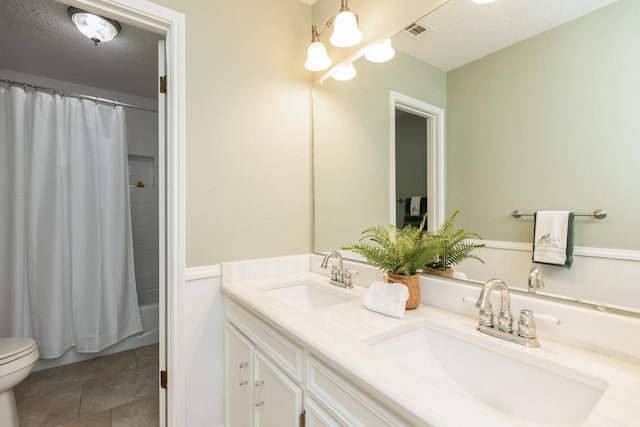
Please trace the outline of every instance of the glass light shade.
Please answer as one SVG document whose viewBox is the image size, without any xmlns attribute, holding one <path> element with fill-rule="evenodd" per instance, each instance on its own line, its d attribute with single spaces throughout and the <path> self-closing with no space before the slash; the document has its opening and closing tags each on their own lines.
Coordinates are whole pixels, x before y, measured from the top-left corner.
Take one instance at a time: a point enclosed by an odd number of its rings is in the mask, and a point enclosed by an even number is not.
<svg viewBox="0 0 640 427">
<path fill-rule="evenodd" d="M 118 34 L 119 30 L 114 24 L 99 16 L 90 13 L 82 12 L 72 14 L 72 19 L 78 29 L 81 33 L 95 42 L 106 42 L 111 40 Z"/>
<path fill-rule="evenodd" d="M 358 29 L 356 16 L 350 10 L 346 10 L 339 13 L 336 17 L 333 24 L 334 30 L 330 38 L 331 44 L 337 47 L 349 47 L 358 44 L 362 39 L 363 35 Z"/>
<path fill-rule="evenodd" d="M 372 62 L 379 63 L 388 61 L 392 59 L 395 55 L 395 51 L 391 44 L 391 39 L 388 39 L 378 45 L 373 47 L 368 50 L 365 54 L 366 59 Z"/>
<path fill-rule="evenodd" d="M 308 48 L 307 57 L 305 64 L 305 68 L 310 71 L 321 71 L 326 69 L 330 67 L 332 63 L 331 59 L 328 55 L 325 47 L 323 43 L 318 41 L 311 43 Z"/>
<path fill-rule="evenodd" d="M 342 66 L 335 71 L 332 76 L 335 79 L 341 81 L 345 81 L 353 79 L 357 74 L 356 70 L 352 63 Z"/>
<path fill-rule="evenodd" d="M 479 4 L 484 4 L 491 3 L 497 0 L 470 0 L 474 3 Z"/>
</svg>

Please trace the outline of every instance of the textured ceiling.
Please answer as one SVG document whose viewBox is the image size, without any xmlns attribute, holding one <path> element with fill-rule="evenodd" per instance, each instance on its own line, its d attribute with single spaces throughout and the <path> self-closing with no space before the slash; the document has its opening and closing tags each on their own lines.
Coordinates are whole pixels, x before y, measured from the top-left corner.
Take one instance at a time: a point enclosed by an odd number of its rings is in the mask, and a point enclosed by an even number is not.
<svg viewBox="0 0 640 427">
<path fill-rule="evenodd" d="M 612 3 L 618 0 L 499 0 L 489 4 L 476 4 L 468 0 L 449 0 L 446 4 L 417 22 L 428 29 L 419 36 L 415 37 L 404 31 L 392 38 L 395 47 L 429 63 L 443 71 L 449 71 L 496 51 L 577 18 L 592 11 Z"/>
<path fill-rule="evenodd" d="M 122 31 L 112 41 L 96 46 L 79 32 L 67 14 L 68 5 L 52 0 L 0 0 L 0 69 L 7 69 L 149 98 L 156 99 L 157 61 L 157 41 L 163 38 L 159 35 L 121 23 Z"/>
</svg>

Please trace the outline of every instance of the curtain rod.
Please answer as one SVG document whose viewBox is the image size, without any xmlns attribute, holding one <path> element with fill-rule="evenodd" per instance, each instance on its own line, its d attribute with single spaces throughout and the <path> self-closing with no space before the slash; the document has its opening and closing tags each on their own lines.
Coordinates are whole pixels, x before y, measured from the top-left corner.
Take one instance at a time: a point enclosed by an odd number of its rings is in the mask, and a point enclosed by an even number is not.
<svg viewBox="0 0 640 427">
<path fill-rule="evenodd" d="M 31 84 L 4 79 L 0 79 L 0 82 L 10 85 L 21 86 L 25 88 L 29 88 L 38 91 L 46 91 L 63 96 L 68 96 L 83 99 L 91 100 L 96 102 L 110 104 L 114 106 L 120 106 L 139 110 L 157 113 L 159 111 L 154 109 L 125 103 L 114 100 L 93 96 L 57 89 Z"/>
</svg>

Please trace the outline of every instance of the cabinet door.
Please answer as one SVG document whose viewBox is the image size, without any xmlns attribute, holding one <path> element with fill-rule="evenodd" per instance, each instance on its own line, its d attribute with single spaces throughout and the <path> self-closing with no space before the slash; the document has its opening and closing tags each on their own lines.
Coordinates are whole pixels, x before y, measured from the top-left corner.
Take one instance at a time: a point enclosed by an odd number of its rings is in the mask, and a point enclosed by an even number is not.
<svg viewBox="0 0 640 427">
<path fill-rule="evenodd" d="M 290 379 L 281 369 L 276 366 L 258 350 L 255 352 L 254 379 L 254 393 L 255 427 L 298 427 L 302 409 L 302 389 Z"/>
<path fill-rule="evenodd" d="M 305 404 L 305 427 L 340 427 L 340 424 L 323 409 L 313 400 L 306 399 Z"/>
<path fill-rule="evenodd" d="M 225 418 L 228 427 L 248 427 L 252 426 L 253 402 L 253 370 L 254 346 L 238 331 L 231 324 L 225 323 L 225 346 L 226 350 L 225 367 L 225 386 L 226 390 L 225 409 Z"/>
</svg>

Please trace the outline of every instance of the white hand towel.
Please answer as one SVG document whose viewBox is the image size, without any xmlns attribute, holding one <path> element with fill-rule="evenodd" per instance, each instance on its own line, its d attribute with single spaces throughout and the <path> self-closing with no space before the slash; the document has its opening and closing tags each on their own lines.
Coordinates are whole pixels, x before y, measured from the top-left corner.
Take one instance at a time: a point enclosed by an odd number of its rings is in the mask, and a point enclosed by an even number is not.
<svg viewBox="0 0 640 427">
<path fill-rule="evenodd" d="M 419 216 L 420 214 L 420 202 L 423 198 L 419 196 L 411 196 L 411 202 L 409 205 L 409 215 L 414 216 Z"/>
<path fill-rule="evenodd" d="M 421 196 L 412 196 L 411 198 L 410 205 L 410 209 L 409 214 L 412 216 L 419 216 L 420 214 Z"/>
<path fill-rule="evenodd" d="M 367 309 L 390 316 L 399 318 L 403 318 L 407 301 L 409 297 L 408 287 L 402 284 L 393 283 L 373 282 L 370 286 L 367 292 L 363 298 L 363 303 Z"/>
<path fill-rule="evenodd" d="M 538 211 L 535 215 L 535 222 L 533 250 L 533 261 L 536 262 L 570 267 L 572 262 L 573 242 L 573 229 L 572 231 L 573 214 L 568 211 Z"/>
</svg>

